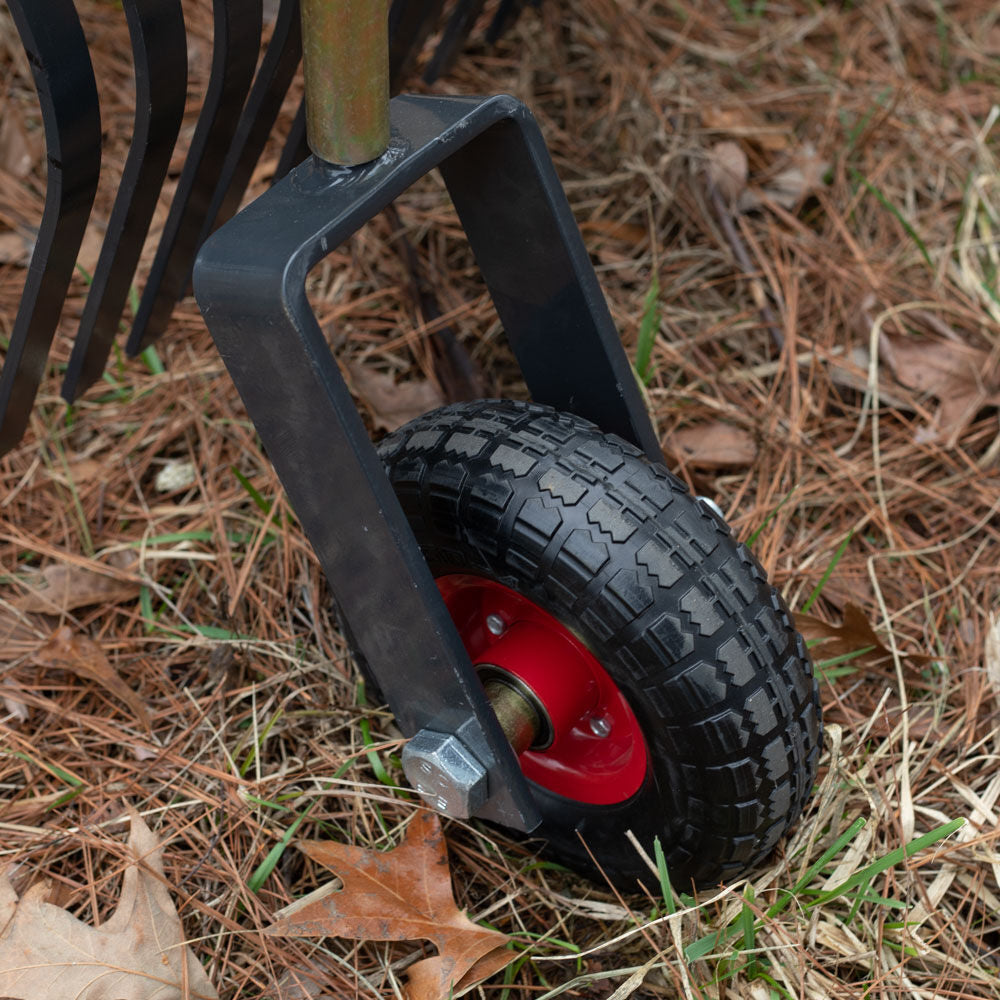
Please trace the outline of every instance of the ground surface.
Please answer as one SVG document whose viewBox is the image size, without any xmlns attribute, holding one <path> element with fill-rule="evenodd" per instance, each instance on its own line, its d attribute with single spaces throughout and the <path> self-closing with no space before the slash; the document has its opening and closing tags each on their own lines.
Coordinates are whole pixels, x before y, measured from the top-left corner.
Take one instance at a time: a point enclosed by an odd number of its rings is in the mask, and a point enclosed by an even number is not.
<svg viewBox="0 0 1000 1000">
<path fill-rule="evenodd" d="M 794 835 L 749 883 L 702 895 L 683 916 L 648 923 L 664 900 L 615 896 L 566 874 L 530 867 L 533 848 L 452 822 L 448 829 L 460 905 L 516 938 L 526 958 L 483 990 L 489 996 L 607 995 L 624 982 L 623 996 L 993 997 L 1000 993 L 1000 802 L 1000 581 L 998 396 L 1000 384 L 998 109 L 1000 18 L 994 3 L 635 3 L 630 0 L 549 0 L 494 49 L 472 43 L 439 92 L 512 92 L 531 104 L 544 130 L 631 358 L 656 319 L 645 388 L 669 464 L 699 492 L 714 496 L 794 607 L 842 629 L 831 645 L 818 648 L 827 731 L 818 790 Z M 123 801 L 132 802 L 168 844 L 164 861 L 189 936 L 224 998 L 373 995 L 387 988 L 385 964 L 413 954 L 413 946 L 265 940 L 254 930 L 323 877 L 290 848 L 255 893 L 247 882 L 294 821 L 309 810 L 297 833 L 385 846 L 412 807 L 378 779 L 398 775 L 387 752 L 363 752 L 393 734 L 389 718 L 363 703 L 318 570 L 190 298 L 181 303 L 154 360 L 112 360 L 105 382 L 68 412 L 57 391 L 87 287 L 76 277 L 28 438 L 0 463 L 0 557 L 5 638 L 0 686 L 0 859 L 54 879 L 58 901 L 89 922 L 105 919 L 115 902 Z M 313 303 L 374 427 L 394 422 L 379 375 L 393 377 L 405 412 L 469 388 L 441 363 L 432 315 L 416 301 L 401 228 L 450 331 L 466 349 L 483 394 L 525 395 L 441 186 L 427 181 L 327 260 L 311 281 Z M 10 332 L 44 195 L 44 157 L 28 69 L 6 24 L 1 55 L 0 335 Z M 131 83 L 121 12 L 93 1 L 80 4 L 105 100 L 106 167 L 81 265 L 92 268 L 129 139 Z M 69 597 L 21 616 L 33 569 L 94 563 L 117 566 L 121 588 L 88 595 L 84 578 L 72 571 Z M 211 20 L 203 5 L 186 4 L 193 39 L 191 101 L 181 141 L 190 138 L 210 56 Z M 81 635 L 92 640 L 135 696 L 131 705 L 81 674 Z M 38 652 L 59 627 L 76 652 Z M 733 933 L 685 957 L 683 949 L 726 927 Z M 899 848 L 929 832 L 923 849 L 904 862 Z M 966 826 L 937 842 L 933 831 L 962 816 Z M 259 192 L 279 152 L 274 145 L 257 174 Z M 843 896 L 820 896 L 862 870 Z M 809 869 L 847 831 L 836 857 Z"/>
</svg>

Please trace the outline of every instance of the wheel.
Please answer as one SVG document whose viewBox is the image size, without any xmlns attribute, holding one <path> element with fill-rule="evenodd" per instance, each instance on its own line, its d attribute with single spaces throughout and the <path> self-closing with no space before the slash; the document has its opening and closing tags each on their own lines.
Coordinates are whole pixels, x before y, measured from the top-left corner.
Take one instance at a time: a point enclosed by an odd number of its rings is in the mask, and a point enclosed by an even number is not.
<svg viewBox="0 0 1000 1000">
<path fill-rule="evenodd" d="M 811 789 L 820 743 L 819 695 L 804 644 L 792 627 L 788 610 L 749 551 L 733 539 L 723 521 L 690 495 L 683 483 L 622 439 L 605 434 L 587 421 L 533 403 L 489 400 L 448 406 L 420 417 L 382 440 L 379 453 L 471 658 L 486 683 L 506 685 L 537 712 L 520 761 L 544 820 L 539 831 L 555 857 L 575 869 L 595 875 L 594 860 L 615 883 L 632 886 L 650 873 L 624 832 L 630 829 L 651 854 L 654 836 L 660 838 L 672 879 L 680 888 L 728 880 L 762 861 L 798 816 Z"/>
</svg>

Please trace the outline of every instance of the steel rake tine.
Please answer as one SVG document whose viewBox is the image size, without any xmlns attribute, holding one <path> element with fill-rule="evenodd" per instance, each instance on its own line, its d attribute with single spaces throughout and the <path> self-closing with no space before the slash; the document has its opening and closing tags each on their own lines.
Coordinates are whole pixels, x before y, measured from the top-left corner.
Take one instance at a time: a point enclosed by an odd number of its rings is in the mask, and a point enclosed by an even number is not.
<svg viewBox="0 0 1000 1000">
<path fill-rule="evenodd" d="M 69 403 L 101 377 L 116 334 L 134 273 L 168 167 L 183 116 L 186 95 L 187 69 L 185 30 L 180 0 L 123 0 L 133 48 L 136 86 L 136 104 L 133 137 L 107 230 L 62 387 L 62 395 Z"/>
<path fill-rule="evenodd" d="M 409 79 L 415 61 L 428 36 L 438 20 L 443 6 L 443 0 L 393 0 L 389 16 L 390 45 L 389 50 L 390 76 L 390 93 L 396 95 Z"/>
<path fill-rule="evenodd" d="M 282 0 L 276 17 L 274 30 L 240 118 L 198 240 L 199 246 L 218 227 L 234 215 L 238 208 L 262 153 L 301 59 L 301 21 L 299 0 Z"/>
<path fill-rule="evenodd" d="M 126 347 L 128 355 L 138 354 L 152 343 L 165 329 L 176 302 L 184 292 L 193 259 L 197 251 L 200 232 L 239 119 L 239 115 L 250 88 L 259 50 L 262 24 L 262 0 L 213 0 L 214 36 L 212 69 L 204 102 L 164 230 Z"/>
<path fill-rule="evenodd" d="M 432 83 L 449 71 L 462 45 L 469 35 L 484 6 L 485 0 L 459 0 L 451 14 L 439 43 L 424 73 L 424 82 Z"/>
<path fill-rule="evenodd" d="M 29 0 L 9 0 L 9 7 L 32 69 L 45 129 L 47 153 L 47 186 L 44 210 L 0 379 L 0 455 L 13 448 L 24 434 L 41 379 L 96 192 L 100 167 L 101 131 L 98 97 L 90 56 L 79 19 L 71 0 L 50 0 L 42 5 Z"/>
</svg>

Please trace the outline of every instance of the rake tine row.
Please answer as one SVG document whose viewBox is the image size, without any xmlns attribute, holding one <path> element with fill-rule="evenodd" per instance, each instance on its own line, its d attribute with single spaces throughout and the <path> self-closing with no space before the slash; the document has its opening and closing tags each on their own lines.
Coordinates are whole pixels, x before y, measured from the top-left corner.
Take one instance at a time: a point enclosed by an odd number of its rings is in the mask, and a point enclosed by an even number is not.
<svg viewBox="0 0 1000 1000">
<path fill-rule="evenodd" d="M 236 213 L 276 120 L 301 59 L 301 25 L 299 0 L 282 0 L 276 18 L 273 33 L 241 115 L 198 239 L 198 247 L 217 228 Z M 193 257 L 188 266 L 189 273 Z"/>
<path fill-rule="evenodd" d="M 26 428 L 82 240 L 96 191 L 100 166 L 101 130 L 97 89 L 86 40 L 71 0 L 48 0 L 44 5 L 28 0 L 9 0 L 9 6 L 31 66 L 43 116 L 47 156 L 47 186 L 44 210 L 0 380 L 0 455 L 16 444 Z"/>
<path fill-rule="evenodd" d="M 206 95 L 125 349 L 133 356 L 152 344 L 165 329 L 176 301 L 187 292 L 194 258 L 205 238 L 237 211 L 301 60 L 300 0 L 281 0 L 268 46 L 255 75 L 262 29 L 262 0 L 213 0 L 214 33 L 212 67 Z M 99 102 L 90 55 L 73 0 L 7 0 L 32 69 L 45 129 L 48 169 L 45 207 L 0 378 L 0 456 L 16 445 L 26 429 L 97 190 L 101 150 Z M 181 0 L 122 0 L 133 51 L 137 100 L 132 141 L 62 385 L 62 396 L 70 403 L 101 377 L 112 348 L 182 122 L 187 88 L 187 45 Z M 395 94 L 411 75 L 416 58 L 441 17 L 446 0 L 393 0 L 390 12 L 390 88 Z M 424 77 L 430 81 L 447 69 L 481 12 L 484 0 L 457 0 Z M 278 180 L 307 157 L 304 108 L 300 106 L 285 142 L 273 179 Z M 501 0 L 488 37 L 511 25 L 528 0 Z"/>
<path fill-rule="evenodd" d="M 128 355 L 138 354 L 153 343 L 165 329 L 176 301 L 183 296 L 201 231 L 245 100 L 249 92 L 259 50 L 262 27 L 262 0 L 213 0 L 214 34 L 212 66 L 205 98 L 164 230 L 126 347 Z"/>
<path fill-rule="evenodd" d="M 183 116 L 187 79 L 186 40 L 180 0 L 126 0 L 124 6 L 133 47 L 136 87 L 136 109 L 132 142 L 62 387 L 62 396 L 70 403 L 101 376 L 118 329 L 118 325 L 167 170 Z"/>
</svg>

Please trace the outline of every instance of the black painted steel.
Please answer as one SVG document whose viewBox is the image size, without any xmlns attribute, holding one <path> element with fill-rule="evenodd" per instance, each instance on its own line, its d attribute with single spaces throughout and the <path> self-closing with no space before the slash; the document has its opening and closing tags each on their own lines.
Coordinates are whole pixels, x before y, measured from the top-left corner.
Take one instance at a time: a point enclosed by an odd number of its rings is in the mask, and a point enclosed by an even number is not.
<svg viewBox="0 0 1000 1000">
<path fill-rule="evenodd" d="M 212 231 L 235 214 L 238 208 L 262 153 L 301 59 L 302 38 L 299 0 L 281 0 L 272 34 L 241 115 L 202 227 L 198 242 L 199 247 Z"/>
<path fill-rule="evenodd" d="M 186 94 L 187 72 L 186 40 L 180 0 L 123 0 L 132 43 L 136 86 L 136 106 L 133 136 L 118 191 L 62 387 L 62 394 L 69 403 L 100 377 L 119 327 L 119 322 L 167 170 L 183 116 Z"/>
<path fill-rule="evenodd" d="M 389 13 L 389 37 L 390 91 L 394 96 L 411 76 L 416 58 L 440 16 L 444 0 L 393 0 Z"/>
<path fill-rule="evenodd" d="M 191 260 L 197 249 L 199 236 L 252 80 L 260 44 L 262 24 L 262 0 L 214 0 L 213 62 L 205 99 L 164 230 L 126 347 L 130 355 L 137 354 L 152 343 L 165 329 L 174 306 L 186 288 Z"/>
<path fill-rule="evenodd" d="M 44 210 L 0 379 L 0 455 L 15 445 L 25 430 L 58 322 L 96 191 L 100 167 L 101 131 L 97 89 L 84 34 L 71 0 L 46 0 L 45 5 L 29 0 L 7 0 L 31 67 L 42 111 L 47 151 L 47 190 Z"/>
<path fill-rule="evenodd" d="M 507 96 L 487 99 L 398 97 L 391 102 L 392 138 L 388 151 L 369 165 L 342 169 L 309 159 L 219 230 L 204 244 L 195 266 L 194 288 L 206 321 L 324 570 L 349 628 L 407 736 L 425 727 L 460 733 L 489 771 L 489 801 L 479 815 L 528 830 L 538 819 L 522 774 L 480 686 L 307 300 L 304 281 L 311 268 L 420 177 L 439 165 L 454 193 L 459 212 L 535 399 L 573 411 L 641 445 L 652 458 L 661 456 L 656 439 L 578 231 L 534 120 L 522 104 Z M 494 190 L 498 171 L 510 175 Z"/>
<path fill-rule="evenodd" d="M 484 6 L 486 0 L 458 0 L 453 9 L 443 32 L 442 37 L 424 73 L 425 82 L 432 83 L 449 70 Z"/>
<path fill-rule="evenodd" d="M 295 167 L 301 164 L 311 155 L 309 149 L 306 137 L 305 103 L 303 99 L 299 105 L 288 133 L 280 155 L 273 179 L 275 183 L 286 175 Z"/>
</svg>

